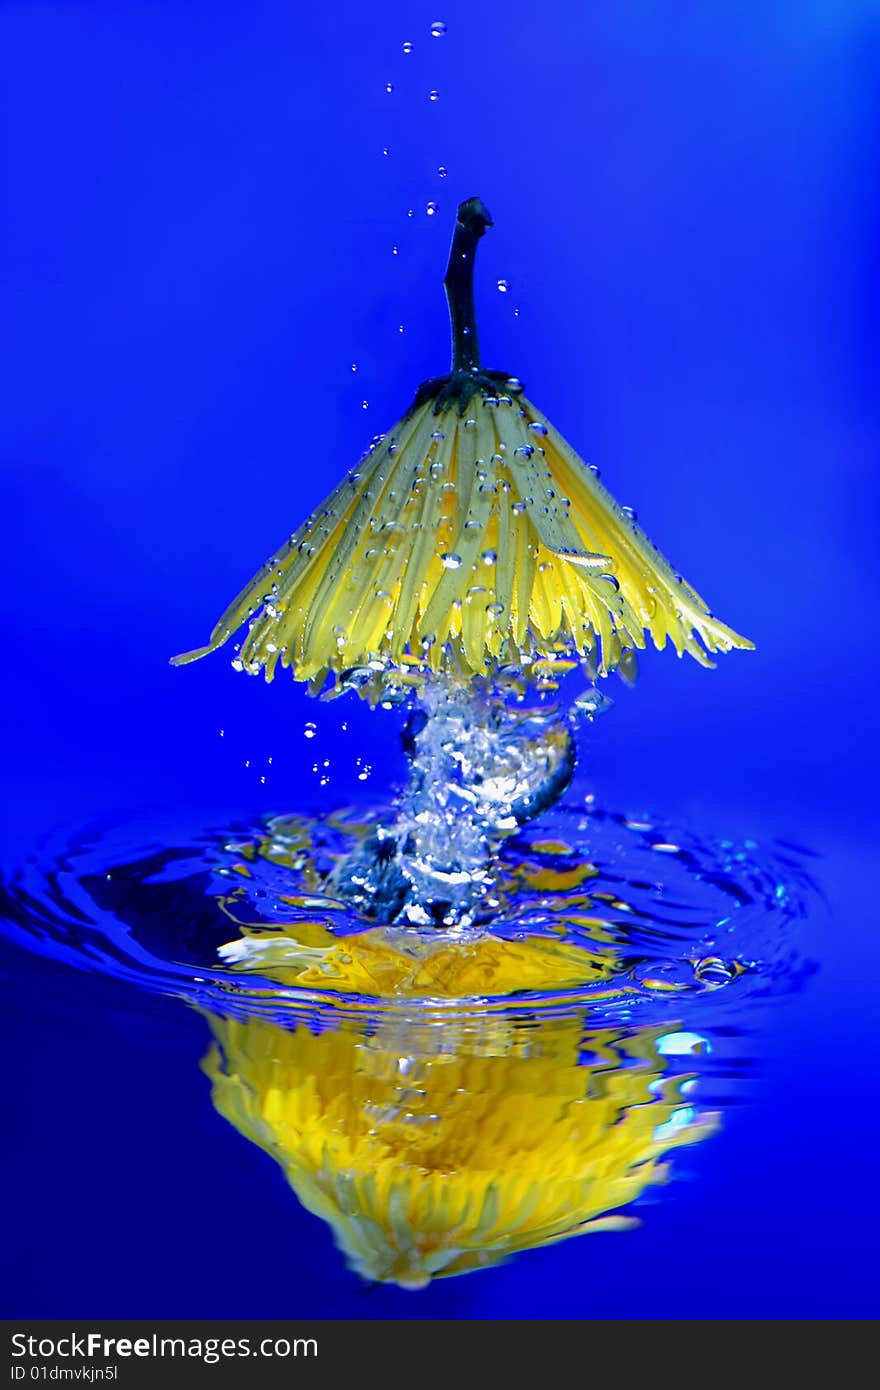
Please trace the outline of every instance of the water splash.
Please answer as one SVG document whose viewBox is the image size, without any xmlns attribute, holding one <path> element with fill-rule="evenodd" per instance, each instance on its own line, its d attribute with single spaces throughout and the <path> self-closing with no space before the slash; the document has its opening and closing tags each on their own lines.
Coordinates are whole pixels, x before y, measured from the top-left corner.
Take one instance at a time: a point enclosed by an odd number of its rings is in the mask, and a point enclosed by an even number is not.
<svg viewBox="0 0 880 1390">
<path fill-rule="evenodd" d="M 375 899 L 341 892 L 364 853 L 393 823 L 387 807 L 348 809 L 324 817 L 284 816 L 211 827 L 130 825 L 61 839 L 7 875 L 0 894 L 0 922 L 6 934 L 30 950 L 85 970 L 100 971 L 204 1007 L 271 1017 L 314 1016 L 316 1011 L 415 1008 L 447 1018 L 460 1011 L 587 1006 L 591 1022 L 651 1021 L 711 1002 L 713 1012 L 796 989 L 810 968 L 798 955 L 796 924 L 817 896 L 809 853 L 781 844 L 764 846 L 689 832 L 654 818 L 637 818 L 598 808 L 571 794 L 568 802 L 517 828 L 499 844 L 492 875 L 472 902 L 470 922 L 451 926 L 393 925 L 375 913 Z"/>
<path fill-rule="evenodd" d="M 524 746 L 552 747 L 561 722 L 547 710 L 525 739 L 488 703 L 469 744 L 459 738 L 460 710 L 437 690 L 425 728 L 410 731 L 416 775 L 396 807 L 354 807 L 325 817 L 283 816 L 210 827 L 152 822 L 63 837 L 8 874 L 0 894 L 0 926 L 7 936 L 44 957 L 180 999 L 204 1013 L 214 1041 L 203 1064 L 218 1114 L 277 1161 L 301 1204 L 327 1222 L 348 1264 L 364 1278 L 420 1290 L 433 1279 L 485 1269 L 515 1253 L 576 1235 L 629 1229 L 670 1171 L 669 1154 L 715 1134 L 724 1107 L 748 1081 L 753 1059 L 742 1055 L 742 1007 L 793 990 L 811 969 L 798 953 L 796 925 L 815 895 L 809 854 L 784 843 L 766 847 L 686 831 L 656 818 L 605 811 L 574 787 L 536 822 L 513 812 L 544 786 Z M 379 908 L 385 891 L 354 883 L 356 865 L 375 865 L 375 847 L 405 834 L 422 835 L 409 852 L 411 901 L 395 925 Z M 485 868 L 452 886 L 436 869 L 455 832 L 456 853 Z M 420 924 L 410 908 L 419 901 L 452 901 L 461 886 L 452 924 Z M 445 803 L 419 783 L 441 777 Z"/>
<path fill-rule="evenodd" d="M 493 885 L 499 841 L 557 799 L 571 780 L 575 759 L 571 726 L 554 707 L 512 708 L 503 700 L 437 679 L 426 686 L 406 726 L 405 747 L 411 761 L 411 778 L 388 824 L 382 825 L 340 865 L 333 880 L 340 895 L 367 918 L 391 924 L 469 927 Z"/>
</svg>

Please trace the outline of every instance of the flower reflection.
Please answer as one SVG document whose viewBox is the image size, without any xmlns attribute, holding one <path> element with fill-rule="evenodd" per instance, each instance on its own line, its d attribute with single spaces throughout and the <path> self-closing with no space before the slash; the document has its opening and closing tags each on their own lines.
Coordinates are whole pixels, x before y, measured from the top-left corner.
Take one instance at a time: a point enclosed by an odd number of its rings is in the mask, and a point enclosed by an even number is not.
<svg viewBox="0 0 880 1390">
<path fill-rule="evenodd" d="M 713 1133 L 719 1117 L 696 1111 L 681 1089 L 692 1077 L 668 1051 L 669 1026 L 585 1031 L 581 1013 L 552 1018 L 530 1010 L 504 1015 L 458 1013 L 439 1024 L 427 1012 L 401 1011 L 350 1017 L 323 1031 L 253 1018 L 210 1018 L 215 1041 L 205 1062 L 218 1112 L 278 1161 L 300 1202 L 328 1223 L 350 1266 L 365 1278 L 418 1289 L 436 1278 L 484 1268 L 520 1251 L 591 1231 L 623 1229 L 636 1223 L 622 1211 L 649 1185 L 666 1179 L 665 1153 Z"/>
</svg>

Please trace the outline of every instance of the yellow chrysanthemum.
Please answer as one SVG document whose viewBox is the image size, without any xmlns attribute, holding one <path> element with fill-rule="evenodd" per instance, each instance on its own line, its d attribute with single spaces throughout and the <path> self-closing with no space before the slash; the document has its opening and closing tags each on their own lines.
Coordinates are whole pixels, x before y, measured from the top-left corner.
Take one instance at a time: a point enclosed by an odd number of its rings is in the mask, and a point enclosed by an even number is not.
<svg viewBox="0 0 880 1390">
<path fill-rule="evenodd" d="M 221 959 L 237 971 L 254 973 L 284 985 L 385 999 L 426 999 L 501 998 L 524 991 L 569 991 L 607 982 L 609 988 L 600 994 L 592 987 L 591 999 L 618 997 L 627 987 L 613 984 L 620 967 L 615 953 L 609 949 L 589 951 L 580 946 L 535 935 L 512 941 L 486 932 L 464 934 L 382 927 L 339 938 L 318 923 L 298 923 L 285 929 L 241 928 L 241 936 L 219 948 Z"/>
<path fill-rule="evenodd" d="M 678 577 L 630 516 L 622 509 L 543 414 L 524 396 L 519 381 L 479 367 L 471 275 L 477 241 L 491 222 L 482 204 L 474 199 L 460 206 L 446 282 L 453 327 L 452 375 L 423 384 L 411 409 L 262 568 L 223 614 L 206 646 L 173 659 L 184 663 L 214 651 L 249 620 L 249 631 L 236 664 L 271 680 L 278 664 L 320 689 L 330 674 L 375 694 L 376 673 L 442 671 L 468 679 L 570 652 L 590 659 L 597 672 L 605 674 L 647 639 L 711 666 L 708 654 L 753 646 L 711 615 L 701 597 Z"/>
<path fill-rule="evenodd" d="M 211 1020 L 217 1043 L 205 1062 L 217 1110 L 242 1133 L 277 1159 L 302 1205 L 329 1223 L 352 1268 L 367 1278 L 417 1288 L 436 1278 L 490 1266 L 512 1253 L 587 1232 L 632 1225 L 619 1211 L 665 1173 L 658 1161 L 667 1150 L 711 1134 L 717 1120 L 682 1105 L 675 1080 L 662 1081 L 665 1064 L 654 1046 L 661 1029 L 646 1029 L 635 1037 L 604 1031 L 585 1036 L 577 1018 L 520 1028 L 504 1020 L 463 1023 L 457 1032 L 406 1021 L 312 1033 L 305 1025 L 289 1030 L 261 1020 Z"/>
</svg>

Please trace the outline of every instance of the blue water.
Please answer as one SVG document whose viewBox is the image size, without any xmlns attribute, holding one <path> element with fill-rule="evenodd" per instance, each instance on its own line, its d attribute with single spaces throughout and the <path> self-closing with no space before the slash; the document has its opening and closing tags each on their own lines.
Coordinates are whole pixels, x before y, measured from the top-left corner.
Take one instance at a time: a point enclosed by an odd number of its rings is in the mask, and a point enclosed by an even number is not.
<svg viewBox="0 0 880 1390">
<path fill-rule="evenodd" d="M 347 1272 L 326 1228 L 299 1207 L 276 1167 L 215 1114 L 199 1063 L 208 1042 L 205 1021 L 178 1000 L 3 945 L 7 1219 L 3 1309 L 8 1316 L 845 1317 L 877 1314 L 873 1201 L 877 846 L 873 619 L 878 604 L 874 203 L 877 12 L 869 3 L 726 4 L 672 17 L 657 6 L 558 6 L 552 20 L 517 0 L 471 15 L 463 2 L 442 7 L 448 34 L 430 39 L 435 12 L 413 4 L 302 14 L 279 4 L 214 6 L 210 26 L 186 5 L 14 5 L 1 16 L 11 53 L 7 138 L 15 207 L 2 232 L 13 324 L 3 349 L 8 395 L 3 484 L 13 522 L 0 555 L 7 655 L 4 678 L 3 871 L 95 822 L 145 823 L 168 845 L 185 829 L 386 798 L 404 773 L 396 712 L 375 715 L 350 699 L 326 708 L 281 679 L 268 689 L 216 659 L 173 672 L 166 657 L 202 640 L 225 602 L 448 355 L 440 284 L 453 205 L 479 192 L 496 218 L 477 271 L 485 359 L 524 378 L 531 394 L 723 618 L 757 642 L 710 674 L 657 653 L 584 740 L 583 771 L 602 806 L 666 817 L 698 836 L 805 844 L 823 894 L 794 925 L 798 957 L 819 967 L 786 992 L 706 1021 L 724 1121 L 719 1135 L 678 1154 L 673 1183 L 639 1206 L 640 1230 L 580 1238 L 417 1293 L 367 1286 Z"/>
</svg>

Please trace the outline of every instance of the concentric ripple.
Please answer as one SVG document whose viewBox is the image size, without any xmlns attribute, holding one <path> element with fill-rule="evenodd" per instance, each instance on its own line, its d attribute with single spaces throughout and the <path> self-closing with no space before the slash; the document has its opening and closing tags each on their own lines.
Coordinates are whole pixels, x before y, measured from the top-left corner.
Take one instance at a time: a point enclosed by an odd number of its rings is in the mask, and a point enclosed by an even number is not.
<svg viewBox="0 0 880 1390">
<path fill-rule="evenodd" d="M 766 845 L 712 838 L 650 820 L 604 811 L 582 801 L 557 808 L 503 843 L 479 920 L 466 928 L 385 927 L 342 899 L 335 890 L 341 867 L 388 819 L 388 808 L 350 809 L 319 819 L 296 815 L 174 833 L 131 823 L 50 845 L 9 876 L 0 893 L 0 915 L 6 934 L 33 951 L 84 969 L 100 971 L 229 1015 L 313 1019 L 325 1013 L 401 1010 L 433 1013 L 587 1006 L 590 1021 L 652 1021 L 673 1006 L 677 1013 L 707 997 L 730 1004 L 791 990 L 809 968 L 798 955 L 793 927 L 815 892 L 808 851 L 782 842 Z"/>
</svg>

